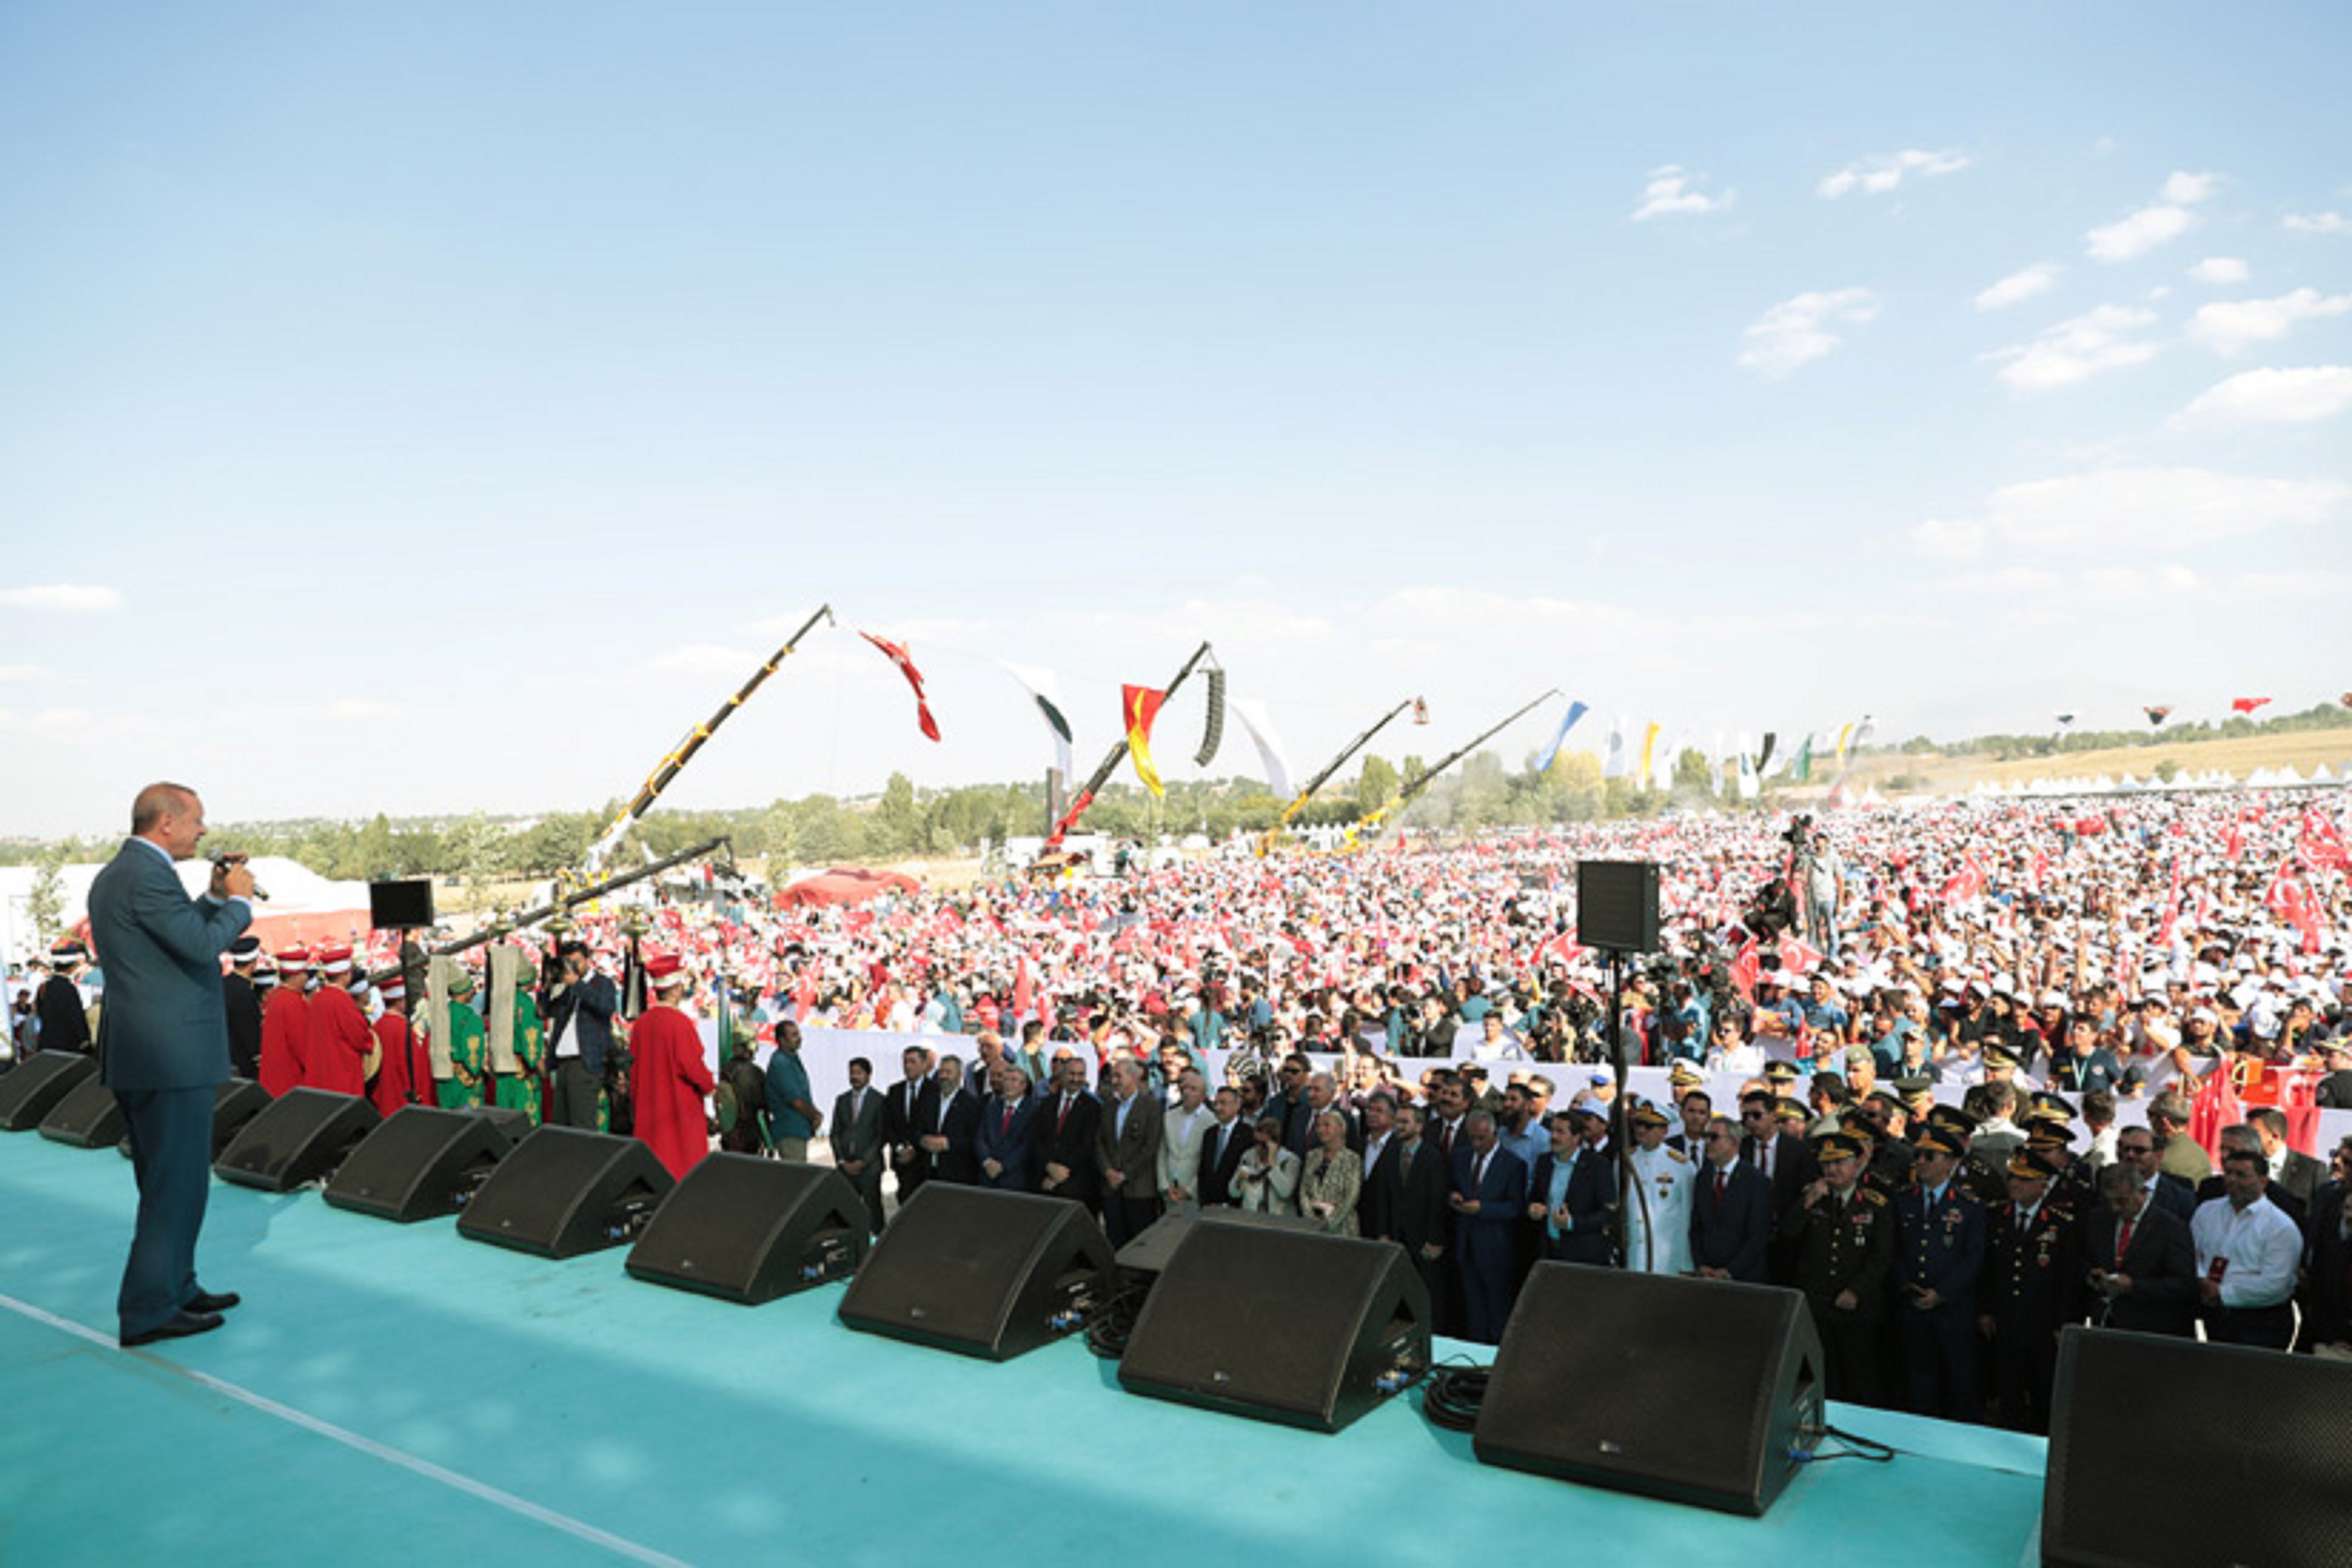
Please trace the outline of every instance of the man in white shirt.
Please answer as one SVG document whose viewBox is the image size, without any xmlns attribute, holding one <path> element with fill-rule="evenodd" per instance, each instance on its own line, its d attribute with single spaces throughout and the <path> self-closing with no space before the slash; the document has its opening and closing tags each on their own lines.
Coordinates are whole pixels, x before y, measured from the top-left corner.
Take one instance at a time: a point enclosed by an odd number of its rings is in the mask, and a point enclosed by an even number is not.
<svg viewBox="0 0 2352 1568">
<path fill-rule="evenodd" d="M 2267 1164 L 2261 1153 L 2233 1148 L 2223 1155 L 2224 1195 L 2201 1204 L 2191 1223 L 2209 1342 L 2286 1350 L 2293 1337 L 2292 1300 L 2302 1251 L 2302 1236 L 2294 1223 L 2263 1195 L 2268 1181 Z"/>
</svg>

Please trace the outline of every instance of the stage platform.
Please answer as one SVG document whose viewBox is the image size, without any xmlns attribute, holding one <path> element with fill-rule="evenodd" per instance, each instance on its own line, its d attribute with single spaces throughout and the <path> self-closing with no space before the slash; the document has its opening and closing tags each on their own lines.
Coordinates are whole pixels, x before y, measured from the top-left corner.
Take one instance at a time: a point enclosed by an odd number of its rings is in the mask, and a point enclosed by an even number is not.
<svg viewBox="0 0 2352 1568">
<path fill-rule="evenodd" d="M 1764 1519 L 1751 1521 L 1479 1466 L 1465 1436 L 1433 1427 L 1407 1395 L 1330 1436 L 1134 1397 L 1078 1340 L 999 1365 L 852 1332 L 835 1321 L 840 1285 L 752 1309 L 629 1280 L 620 1249 L 557 1263 L 459 1239 L 447 1218 L 405 1228 L 326 1206 L 315 1190 L 273 1195 L 215 1182 L 200 1262 L 205 1285 L 246 1297 L 221 1331 L 131 1352 L 115 1346 L 113 1302 L 136 1197 L 127 1161 L 23 1134 L 0 1137 L 0 1563 L 366 1564 L 423 1562 L 994 1565 L 1184 1564 L 1228 1552 L 1309 1568 L 1584 1555 L 1629 1563 L 1700 1561 L 1813 1568 L 1852 1553 L 1898 1557 L 1909 1568 L 2034 1564 L 2045 1446 L 2032 1439 L 1833 1405 L 1834 1423 L 1901 1449 L 1886 1466 L 1845 1458 L 1808 1468 Z M 1441 1342 L 1441 1351 L 1484 1361 L 1483 1349 Z"/>
</svg>

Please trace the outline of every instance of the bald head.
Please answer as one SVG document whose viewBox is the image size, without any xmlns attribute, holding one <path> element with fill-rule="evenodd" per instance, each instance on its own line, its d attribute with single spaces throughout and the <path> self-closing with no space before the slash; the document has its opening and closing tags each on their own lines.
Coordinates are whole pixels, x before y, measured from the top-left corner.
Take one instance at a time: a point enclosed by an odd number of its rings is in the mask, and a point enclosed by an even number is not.
<svg viewBox="0 0 2352 1568">
<path fill-rule="evenodd" d="M 131 831 L 134 836 L 146 836 L 168 816 L 187 816 L 194 814 L 196 799 L 194 792 L 186 786 L 166 782 L 158 782 L 143 787 L 135 798 L 132 814 Z"/>
</svg>

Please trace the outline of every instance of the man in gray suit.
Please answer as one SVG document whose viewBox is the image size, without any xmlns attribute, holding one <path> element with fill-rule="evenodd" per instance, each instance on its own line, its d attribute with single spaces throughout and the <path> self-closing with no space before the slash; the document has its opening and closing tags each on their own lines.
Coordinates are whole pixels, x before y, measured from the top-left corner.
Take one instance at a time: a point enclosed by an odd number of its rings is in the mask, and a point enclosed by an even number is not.
<svg viewBox="0 0 2352 1568">
<path fill-rule="evenodd" d="M 141 791 L 134 804 L 131 837 L 93 881 L 87 900 L 92 937 L 108 980 L 98 1045 L 101 1079 L 113 1091 L 126 1120 L 141 1201 L 118 1303 L 121 1343 L 130 1347 L 217 1329 L 238 1297 L 205 1292 L 197 1283 L 194 1258 L 208 1197 L 214 1089 L 230 1075 L 229 1048 L 219 956 L 250 921 L 253 878 L 240 858 L 216 865 L 205 897 L 191 900 L 183 889 L 173 862 L 192 857 L 207 831 L 200 798 L 185 786 L 156 783 Z"/>
<path fill-rule="evenodd" d="M 846 1064 L 850 1088 L 836 1098 L 832 1115 L 830 1139 L 835 1167 L 851 1181 L 866 1203 L 873 1232 L 880 1233 L 885 1219 L 881 1179 L 883 1172 L 883 1095 L 870 1087 L 872 1068 L 869 1059 L 856 1056 Z"/>
</svg>

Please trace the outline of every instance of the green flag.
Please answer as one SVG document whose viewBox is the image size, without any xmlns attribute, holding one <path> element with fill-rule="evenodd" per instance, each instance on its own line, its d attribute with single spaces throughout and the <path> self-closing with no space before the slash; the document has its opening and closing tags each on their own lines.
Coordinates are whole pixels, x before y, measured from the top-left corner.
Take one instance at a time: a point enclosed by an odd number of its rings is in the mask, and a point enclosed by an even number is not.
<svg viewBox="0 0 2352 1568">
<path fill-rule="evenodd" d="M 1812 763 L 1812 736 L 1809 732 L 1803 739 L 1790 769 L 1790 776 L 1793 781 L 1799 783 L 1808 782 Z"/>
</svg>

